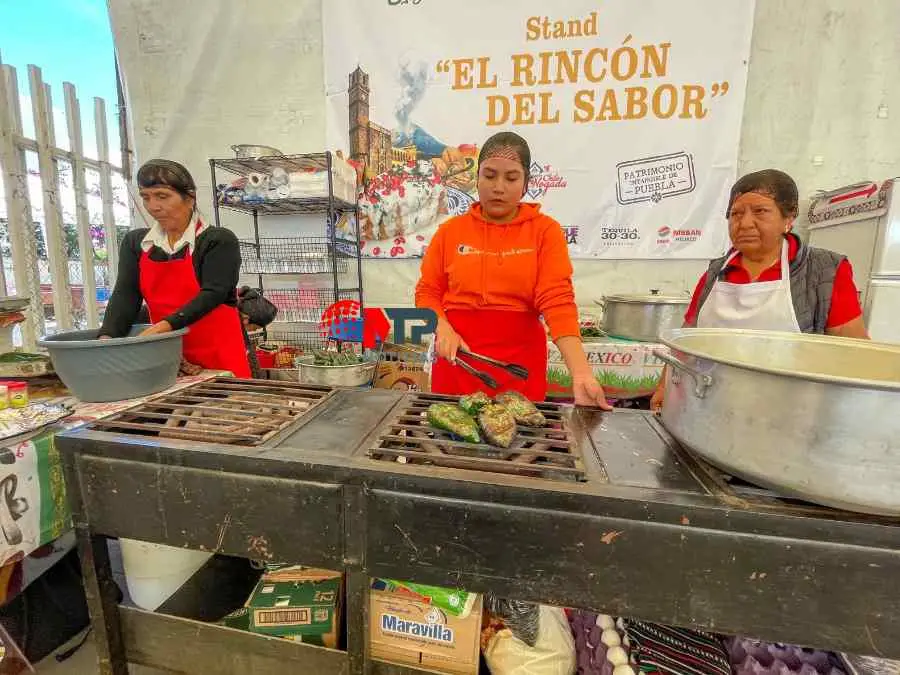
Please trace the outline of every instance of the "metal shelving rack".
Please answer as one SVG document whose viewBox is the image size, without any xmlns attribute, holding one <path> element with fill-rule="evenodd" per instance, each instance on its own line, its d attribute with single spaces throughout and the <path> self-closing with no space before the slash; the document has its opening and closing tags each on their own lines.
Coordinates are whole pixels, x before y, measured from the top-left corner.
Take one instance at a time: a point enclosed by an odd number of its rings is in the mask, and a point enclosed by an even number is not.
<svg viewBox="0 0 900 675">
<path fill-rule="evenodd" d="M 209 159 L 212 182 L 215 189 L 214 214 L 216 226 L 221 226 L 220 210 L 225 209 L 251 215 L 253 227 L 253 240 L 241 240 L 242 273 L 257 276 L 259 289 L 279 309 L 279 317 L 264 333 L 266 338 L 270 337 L 291 346 L 307 349 L 325 345 L 325 340 L 318 328 L 319 316 L 329 305 L 340 300 L 357 300 L 363 305 L 363 291 L 358 206 L 335 196 L 332 152 L 246 158 Z M 327 178 L 327 195 L 320 197 L 237 200 L 229 199 L 226 191 L 220 191 L 219 171 L 248 178 L 252 174 L 270 175 L 278 167 L 287 173 L 324 171 Z M 260 234 L 260 217 L 276 215 L 325 215 L 325 237 L 265 237 Z M 331 276 L 331 286 L 303 289 L 266 288 L 265 278 L 275 276 L 299 276 L 320 277 Z M 337 237 L 339 218 L 353 214 L 355 241 Z M 348 285 L 341 285 L 341 276 L 350 273 L 355 266 L 355 281 Z M 305 328 L 286 327 L 285 324 L 309 324 Z"/>
</svg>

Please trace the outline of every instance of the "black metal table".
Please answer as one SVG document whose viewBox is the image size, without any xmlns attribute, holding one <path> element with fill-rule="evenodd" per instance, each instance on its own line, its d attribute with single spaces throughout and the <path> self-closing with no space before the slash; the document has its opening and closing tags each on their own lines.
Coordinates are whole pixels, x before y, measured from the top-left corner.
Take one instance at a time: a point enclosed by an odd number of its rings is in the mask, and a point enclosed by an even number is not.
<svg viewBox="0 0 900 675">
<path fill-rule="evenodd" d="M 585 481 L 565 481 L 373 459 L 368 453 L 409 405 L 409 396 L 387 391 L 338 391 L 297 424 L 258 447 L 196 443 L 82 428 L 59 437 L 103 675 L 127 673 L 126 660 L 183 673 L 313 672 L 318 673 L 413 672 L 370 661 L 365 650 L 370 577 L 399 578 L 647 620 L 861 654 L 900 658 L 900 601 L 890 586 L 900 575 L 900 527 L 896 521 L 852 515 L 789 501 L 729 483 L 679 448 L 650 414 L 620 410 L 608 415 L 577 410 L 568 421 L 582 457 Z M 317 566 L 346 572 L 347 651 L 333 651 L 116 605 L 105 538 L 122 537 L 249 558 Z"/>
</svg>

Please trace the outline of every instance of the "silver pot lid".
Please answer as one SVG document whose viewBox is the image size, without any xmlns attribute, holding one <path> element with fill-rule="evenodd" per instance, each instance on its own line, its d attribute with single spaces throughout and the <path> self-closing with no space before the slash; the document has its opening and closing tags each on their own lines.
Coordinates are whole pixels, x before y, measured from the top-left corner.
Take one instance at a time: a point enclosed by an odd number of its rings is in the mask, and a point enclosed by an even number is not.
<svg viewBox="0 0 900 675">
<path fill-rule="evenodd" d="M 645 304 L 663 304 L 690 305 L 690 295 L 660 294 L 651 292 L 647 294 L 621 294 L 604 296 L 604 302 L 615 302 Z"/>
</svg>

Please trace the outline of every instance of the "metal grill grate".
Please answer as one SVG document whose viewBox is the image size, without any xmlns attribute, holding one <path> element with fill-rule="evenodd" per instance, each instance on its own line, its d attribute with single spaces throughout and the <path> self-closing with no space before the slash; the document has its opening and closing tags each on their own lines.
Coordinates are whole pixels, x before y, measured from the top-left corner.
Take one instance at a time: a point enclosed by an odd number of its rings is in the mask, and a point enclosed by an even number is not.
<svg viewBox="0 0 900 675">
<path fill-rule="evenodd" d="M 320 386 L 260 380 L 244 380 L 220 377 L 194 385 L 183 390 L 148 401 L 121 413 L 89 424 L 88 428 L 107 432 L 246 446 L 256 446 L 262 444 L 306 414 L 329 396 L 331 389 Z"/>
<path fill-rule="evenodd" d="M 509 449 L 483 444 L 475 444 L 459 441 L 446 432 L 432 428 L 427 422 L 426 411 L 432 403 L 455 402 L 458 398 L 433 394 L 417 394 L 408 396 L 402 406 L 382 428 L 368 453 L 373 459 L 532 477 L 554 480 L 585 481 L 584 465 L 570 426 L 569 416 L 561 405 L 545 403 L 537 406 L 548 420 L 544 428 L 518 426 L 516 438 Z"/>
</svg>

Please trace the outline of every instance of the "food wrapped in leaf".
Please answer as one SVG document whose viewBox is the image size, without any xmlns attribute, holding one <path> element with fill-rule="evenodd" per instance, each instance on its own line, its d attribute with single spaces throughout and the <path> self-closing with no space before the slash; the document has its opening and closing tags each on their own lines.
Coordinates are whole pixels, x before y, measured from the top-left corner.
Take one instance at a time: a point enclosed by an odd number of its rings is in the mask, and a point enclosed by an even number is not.
<svg viewBox="0 0 900 675">
<path fill-rule="evenodd" d="M 516 432 L 516 420 L 512 413 L 503 405 L 491 404 L 482 409 L 478 416 L 478 423 L 485 437 L 490 444 L 508 449 L 514 440 Z"/>
<path fill-rule="evenodd" d="M 350 351 L 341 352 L 320 350 L 314 350 L 314 360 L 313 365 L 322 366 L 340 366 L 353 365 L 363 362 L 360 356 Z"/>
<path fill-rule="evenodd" d="M 529 399 L 519 392 L 515 391 L 508 391 L 500 393 L 496 398 L 496 403 L 505 406 L 514 417 L 517 422 L 526 426 L 537 427 L 545 426 L 546 422 L 546 418 Z"/>
<path fill-rule="evenodd" d="M 430 425 L 434 428 L 447 431 L 465 441 L 472 443 L 480 443 L 481 439 L 475 419 L 456 405 L 448 403 L 439 403 L 430 405 L 427 412 L 427 418 Z"/>
<path fill-rule="evenodd" d="M 459 407 L 472 416 L 476 416 L 482 409 L 491 404 L 491 399 L 483 392 L 480 391 L 473 394 L 467 395 L 462 397 L 459 402 Z"/>
</svg>

